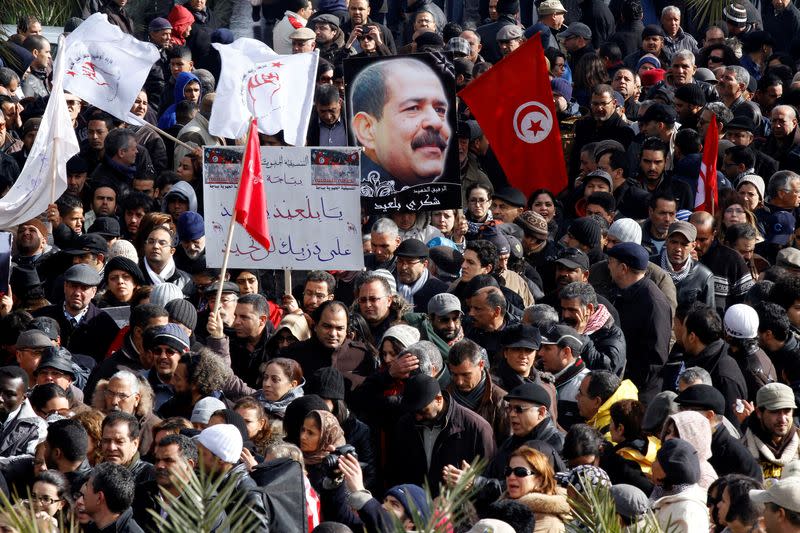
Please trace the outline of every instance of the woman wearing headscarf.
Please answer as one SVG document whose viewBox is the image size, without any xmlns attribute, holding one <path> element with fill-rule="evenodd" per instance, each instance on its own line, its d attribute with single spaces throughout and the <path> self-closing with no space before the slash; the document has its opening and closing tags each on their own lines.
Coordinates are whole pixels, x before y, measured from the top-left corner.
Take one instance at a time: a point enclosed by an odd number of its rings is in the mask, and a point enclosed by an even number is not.
<svg viewBox="0 0 800 533">
<path fill-rule="evenodd" d="M 682 411 L 668 417 L 661 435 L 661 441 L 677 438 L 684 440 L 693 446 L 697 452 L 700 470 L 700 478 L 697 483 L 706 491 L 717 477 L 717 473 L 708 461 L 712 454 L 711 449 L 712 434 L 710 425 L 705 417 L 696 411 Z"/>
<path fill-rule="evenodd" d="M 192 26 L 195 22 L 195 18 L 191 12 L 181 5 L 177 5 L 172 8 L 166 19 L 172 24 L 172 31 L 171 38 L 173 46 L 182 46 L 186 44 L 186 40 L 191 32 Z"/>
</svg>

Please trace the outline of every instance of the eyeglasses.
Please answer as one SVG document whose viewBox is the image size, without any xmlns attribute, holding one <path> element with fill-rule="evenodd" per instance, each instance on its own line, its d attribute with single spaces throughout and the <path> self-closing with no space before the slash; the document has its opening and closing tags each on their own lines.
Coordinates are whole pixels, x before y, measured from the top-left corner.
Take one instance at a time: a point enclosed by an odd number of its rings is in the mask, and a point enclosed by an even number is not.
<svg viewBox="0 0 800 533">
<path fill-rule="evenodd" d="M 469 198 L 468 201 L 469 204 L 484 204 L 489 202 L 489 198 Z"/>
<path fill-rule="evenodd" d="M 134 395 L 132 394 L 127 394 L 113 391 L 106 389 L 105 391 L 104 389 L 104 394 L 107 398 L 114 399 L 112 398 L 117 398 L 123 401 L 126 400 L 132 396 Z"/>
<path fill-rule="evenodd" d="M 614 103 L 614 99 L 609 101 L 601 102 L 593 101 L 591 102 L 591 106 L 596 107 L 604 107 Z"/>
<path fill-rule="evenodd" d="M 397 257 L 397 265 L 411 266 L 416 265 L 422 263 L 422 261 L 418 259 L 413 259 Z"/>
<path fill-rule="evenodd" d="M 730 214 L 744 214 L 745 210 L 741 208 L 737 207 L 730 207 L 725 210 L 725 213 Z"/>
<path fill-rule="evenodd" d="M 522 478 L 527 477 L 531 475 L 537 475 L 537 472 L 523 467 L 513 467 L 507 466 L 504 471 L 505 477 L 509 477 L 513 474 L 515 477 Z"/>
<path fill-rule="evenodd" d="M 40 503 L 43 505 L 48 506 L 55 503 L 62 501 L 62 499 L 58 498 L 54 499 L 47 495 L 41 495 L 31 494 L 31 501 Z"/>
<path fill-rule="evenodd" d="M 720 63 L 721 63 L 724 61 L 723 57 L 719 56 L 709 56 L 708 59 L 709 62 Z"/>
<path fill-rule="evenodd" d="M 146 244 L 152 246 L 157 245 L 163 248 L 164 247 L 171 247 L 171 243 L 165 240 L 159 240 L 151 238 L 146 239 Z"/>
<path fill-rule="evenodd" d="M 505 408 L 507 412 L 512 412 L 516 414 L 521 414 L 529 410 L 534 408 L 534 406 L 511 405 L 507 405 Z"/>
<path fill-rule="evenodd" d="M 383 299 L 383 298 L 387 298 L 389 296 L 382 296 L 378 297 L 362 297 L 358 298 L 358 303 L 361 304 L 374 304 Z"/>
</svg>

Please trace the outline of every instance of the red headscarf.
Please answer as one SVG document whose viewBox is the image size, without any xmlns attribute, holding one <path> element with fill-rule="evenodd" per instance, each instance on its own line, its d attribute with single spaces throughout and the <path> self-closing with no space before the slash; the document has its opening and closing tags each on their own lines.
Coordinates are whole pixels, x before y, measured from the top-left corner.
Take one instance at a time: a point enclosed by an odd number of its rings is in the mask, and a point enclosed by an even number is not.
<svg viewBox="0 0 800 533">
<path fill-rule="evenodd" d="M 186 41 L 184 35 L 187 29 L 189 29 L 196 20 L 190 11 L 181 5 L 175 5 L 172 9 L 167 17 L 173 28 L 171 38 L 173 44 L 178 45 L 185 45 Z"/>
</svg>

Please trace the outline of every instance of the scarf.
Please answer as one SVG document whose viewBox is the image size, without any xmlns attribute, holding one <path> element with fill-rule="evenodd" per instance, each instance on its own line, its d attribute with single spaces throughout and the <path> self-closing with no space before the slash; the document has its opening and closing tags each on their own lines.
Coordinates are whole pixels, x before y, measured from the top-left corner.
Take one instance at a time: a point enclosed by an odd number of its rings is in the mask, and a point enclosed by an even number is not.
<svg viewBox="0 0 800 533">
<path fill-rule="evenodd" d="M 414 302 L 413 297 L 425 284 L 428 280 L 429 272 L 426 267 L 416 282 L 412 285 L 407 285 L 402 283 L 398 283 L 397 288 L 398 293 L 408 302 Z"/>
<path fill-rule="evenodd" d="M 599 304 L 596 310 L 589 318 L 583 333 L 583 335 L 590 335 L 601 329 L 606 323 L 611 316 L 609 311 L 603 304 Z"/>
<path fill-rule="evenodd" d="M 486 372 L 484 369 L 480 382 L 472 390 L 465 393 L 460 391 L 457 387 L 453 386 L 450 391 L 451 394 L 456 402 L 475 412 L 486 389 Z"/>
<path fill-rule="evenodd" d="M 116 162 L 107 156 L 104 156 L 105 163 L 115 170 L 123 174 L 128 177 L 128 179 L 132 180 L 136 173 L 136 165 L 124 165 Z"/>
<path fill-rule="evenodd" d="M 320 436 L 318 445 L 316 450 L 311 452 L 303 452 L 305 465 L 316 465 L 322 462 L 330 453 L 328 450 L 329 446 L 339 447 L 346 443 L 343 431 L 336 418 L 333 414 L 327 411 L 315 410 L 309 413 L 306 418 L 311 417 L 315 418 L 320 428 Z"/>
<path fill-rule="evenodd" d="M 171 257 L 168 262 L 160 274 L 155 273 L 150 267 L 148 262 L 145 258 L 144 264 L 146 272 L 151 279 L 154 285 L 158 285 L 164 283 L 174 275 L 176 271 L 176 266 L 173 259 Z"/>
<path fill-rule="evenodd" d="M 304 394 L 303 387 L 305 381 L 299 385 L 291 389 L 281 398 L 274 402 L 265 398 L 263 390 L 258 391 L 255 395 L 255 398 L 261 403 L 268 415 L 281 419 L 284 417 L 288 405 L 296 399 L 302 397 Z"/>
<path fill-rule="evenodd" d="M 666 250 L 666 245 L 662 249 L 660 256 L 660 265 L 665 272 L 669 275 L 676 286 L 688 276 L 692 268 L 692 258 L 689 256 L 683 268 L 679 273 L 675 271 L 667 257 Z"/>
</svg>

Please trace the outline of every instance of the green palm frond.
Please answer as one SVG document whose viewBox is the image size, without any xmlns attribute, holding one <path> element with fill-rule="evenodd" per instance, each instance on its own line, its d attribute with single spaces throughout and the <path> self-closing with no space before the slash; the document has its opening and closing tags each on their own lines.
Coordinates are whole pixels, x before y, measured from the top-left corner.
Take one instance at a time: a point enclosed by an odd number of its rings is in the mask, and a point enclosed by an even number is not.
<svg viewBox="0 0 800 533">
<path fill-rule="evenodd" d="M 36 15 L 44 26 L 63 26 L 77 6 L 76 0 L 60 0 L 56 1 L 48 0 L 5 0 L 0 3 L 0 23 L 5 24 L 12 24 L 16 25 L 18 18 L 24 15 Z"/>
<path fill-rule="evenodd" d="M 177 497 L 162 489 L 164 518 L 158 511 L 148 510 L 155 519 L 158 533 L 185 533 L 189 531 L 196 533 L 209 533 L 217 529 L 221 531 L 228 530 L 232 533 L 243 533 L 254 531 L 258 525 L 258 518 L 244 503 L 246 494 L 236 490 L 236 476 L 225 478 L 208 473 L 203 469 L 198 473 L 192 472 L 188 480 L 174 480 L 178 485 L 180 496 Z M 222 523 L 218 525 L 218 519 L 226 510 L 230 511 Z"/>
<path fill-rule="evenodd" d="M 24 500 L 19 500 L 16 504 L 12 504 L 10 500 L 6 497 L 4 493 L 0 492 L 0 525 L 9 527 L 19 533 L 77 533 L 79 529 L 78 525 L 70 518 L 70 522 L 60 522 L 50 518 L 37 518 L 33 503 L 30 499 Z"/>
<path fill-rule="evenodd" d="M 706 25 L 722 19 L 722 13 L 725 6 L 732 2 L 732 0 L 686 0 L 686 6 L 694 11 L 694 22 L 698 27 L 702 27 Z"/>
</svg>

